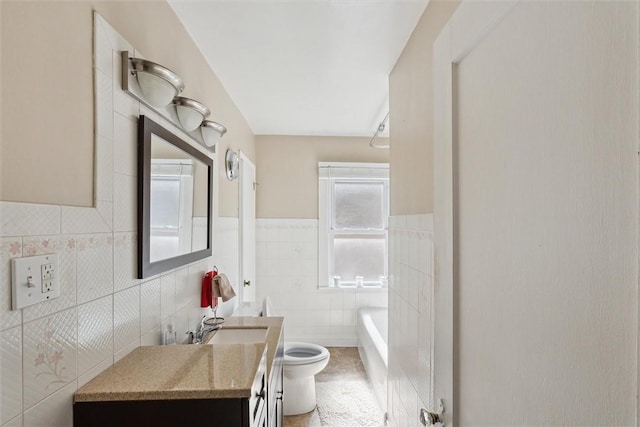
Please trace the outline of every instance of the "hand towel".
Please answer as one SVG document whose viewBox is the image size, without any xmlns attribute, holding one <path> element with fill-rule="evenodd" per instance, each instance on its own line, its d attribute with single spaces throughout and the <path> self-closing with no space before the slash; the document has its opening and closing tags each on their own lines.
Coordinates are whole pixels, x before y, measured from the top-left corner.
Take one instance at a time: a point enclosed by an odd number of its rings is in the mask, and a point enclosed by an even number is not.
<svg viewBox="0 0 640 427">
<path fill-rule="evenodd" d="M 213 293 L 213 280 L 217 275 L 217 271 L 208 271 L 204 276 L 202 281 L 201 300 L 201 307 L 210 307 L 214 308 L 217 304 L 217 299 Z"/>
<path fill-rule="evenodd" d="M 236 296 L 235 292 L 229 280 L 225 274 L 219 274 L 214 278 L 213 285 L 213 292 L 214 296 L 218 295 L 222 298 L 223 302 L 225 302 Z"/>
</svg>

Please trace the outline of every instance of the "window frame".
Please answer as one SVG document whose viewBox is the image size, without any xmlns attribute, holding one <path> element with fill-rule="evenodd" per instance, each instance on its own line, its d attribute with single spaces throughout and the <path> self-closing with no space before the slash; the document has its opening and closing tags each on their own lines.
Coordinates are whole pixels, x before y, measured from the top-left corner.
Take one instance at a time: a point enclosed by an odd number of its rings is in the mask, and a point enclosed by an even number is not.
<svg viewBox="0 0 640 427">
<path fill-rule="evenodd" d="M 318 246 L 319 263 L 318 268 L 318 288 L 383 288 L 387 287 L 389 242 L 388 237 L 389 203 L 389 163 L 354 163 L 332 162 L 319 162 L 319 184 L 318 213 L 319 217 Z M 379 229 L 334 229 L 335 215 L 335 186 L 340 183 L 378 183 L 383 185 L 383 200 L 382 213 L 383 227 Z M 372 237 L 384 239 L 384 273 L 379 280 L 341 280 L 337 281 L 333 279 L 334 264 L 334 243 L 337 237 L 343 237 L 368 238 Z"/>
</svg>

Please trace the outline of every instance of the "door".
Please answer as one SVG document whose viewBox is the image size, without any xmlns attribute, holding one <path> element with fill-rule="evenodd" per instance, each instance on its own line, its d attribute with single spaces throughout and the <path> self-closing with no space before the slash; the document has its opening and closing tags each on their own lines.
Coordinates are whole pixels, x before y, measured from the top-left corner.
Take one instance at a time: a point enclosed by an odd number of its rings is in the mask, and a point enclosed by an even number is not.
<svg viewBox="0 0 640 427">
<path fill-rule="evenodd" d="M 637 357 L 638 78 L 638 2 L 517 2 L 463 2 L 434 45 L 435 118 L 434 167 L 435 194 L 434 235 L 436 267 L 434 293 L 434 397 L 443 399 L 447 426 L 528 425 L 636 425 Z"/>
<path fill-rule="evenodd" d="M 256 241 L 255 222 L 256 168 L 253 162 L 242 152 L 240 152 L 240 184 L 240 205 L 239 209 L 240 215 L 240 273 L 242 289 L 242 302 L 251 302 L 255 301 L 255 251 Z"/>
</svg>

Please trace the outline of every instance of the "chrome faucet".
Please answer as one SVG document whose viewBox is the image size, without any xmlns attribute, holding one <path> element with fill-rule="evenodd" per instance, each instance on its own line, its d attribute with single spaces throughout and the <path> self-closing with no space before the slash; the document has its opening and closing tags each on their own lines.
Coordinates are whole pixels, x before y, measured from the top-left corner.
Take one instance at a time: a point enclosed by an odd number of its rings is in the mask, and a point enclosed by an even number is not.
<svg viewBox="0 0 640 427">
<path fill-rule="evenodd" d="M 206 336 L 211 332 L 221 329 L 222 325 L 220 324 L 216 324 L 213 326 L 208 327 L 205 323 L 208 316 L 204 315 L 201 320 L 195 331 L 187 331 L 186 334 L 189 335 L 189 344 L 202 344 Z"/>
</svg>

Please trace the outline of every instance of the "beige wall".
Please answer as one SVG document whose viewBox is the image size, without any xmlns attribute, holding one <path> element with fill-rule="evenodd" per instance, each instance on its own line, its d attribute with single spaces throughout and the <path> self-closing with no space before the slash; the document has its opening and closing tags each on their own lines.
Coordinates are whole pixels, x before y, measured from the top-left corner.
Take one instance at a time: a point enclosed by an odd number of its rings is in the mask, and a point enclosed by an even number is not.
<svg viewBox="0 0 640 427">
<path fill-rule="evenodd" d="M 318 218 L 318 161 L 364 162 L 388 162 L 388 150 L 371 148 L 368 144 L 370 138 L 345 137 L 279 136 L 256 136 L 257 181 L 259 185 L 257 191 L 257 218 Z M 387 143 L 384 137 L 380 142 Z"/>
<path fill-rule="evenodd" d="M 134 46 L 146 57 L 173 69 L 186 81 L 185 96 L 197 98 L 212 109 L 212 117 L 229 128 L 219 147 L 222 153 L 230 146 L 235 150 L 242 149 L 251 159 L 255 156 L 254 137 L 246 122 L 168 4 L 163 1 L 129 2 L 34 2 L 2 1 L 1 8 L 2 127 L 1 132 L 2 147 L 0 200 L 86 206 L 93 205 L 93 145 L 92 9 L 96 9 Z M 238 183 L 220 179 L 220 216 L 237 216 Z"/>
<path fill-rule="evenodd" d="M 419 214 L 433 212 L 433 81 L 432 75 L 433 61 L 433 42 L 458 5 L 458 1 L 431 1 L 427 7 L 389 77 L 390 95 L 390 153 L 391 215 Z"/>
</svg>

